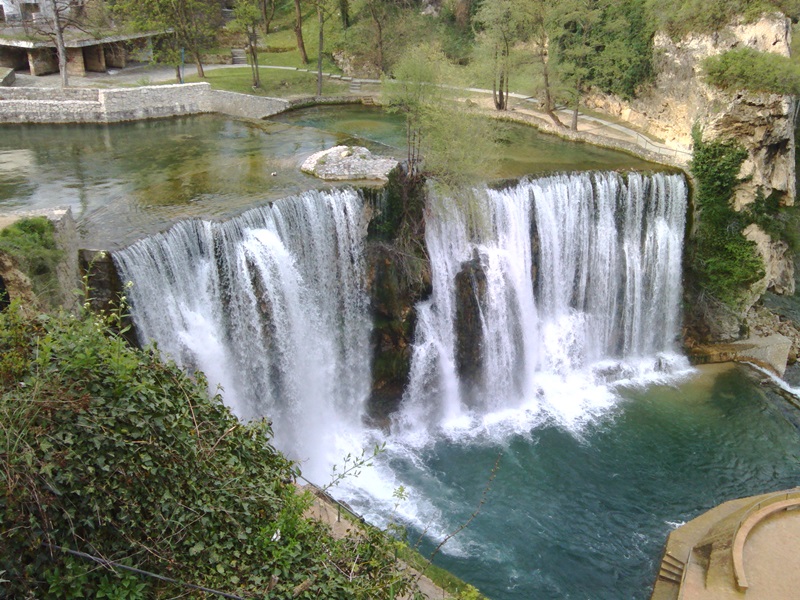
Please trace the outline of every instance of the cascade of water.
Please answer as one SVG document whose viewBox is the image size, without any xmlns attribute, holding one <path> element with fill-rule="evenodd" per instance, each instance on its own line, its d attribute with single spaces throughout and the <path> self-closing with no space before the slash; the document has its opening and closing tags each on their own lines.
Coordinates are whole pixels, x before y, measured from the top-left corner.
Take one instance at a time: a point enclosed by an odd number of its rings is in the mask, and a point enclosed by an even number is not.
<svg viewBox="0 0 800 600">
<path fill-rule="evenodd" d="M 678 332 L 682 245 L 687 192 L 682 176 L 597 173 L 562 175 L 524 182 L 503 191 L 486 191 L 482 197 L 434 198 L 427 224 L 426 241 L 432 264 L 433 294 L 420 305 L 410 380 L 398 425 L 410 430 L 422 424 L 465 425 L 477 416 L 508 408 L 538 409 L 545 403 L 563 417 L 584 415 L 594 403 L 606 403 L 607 395 L 597 393 L 597 385 L 654 372 L 668 362 L 663 358 L 673 351 Z"/>
<path fill-rule="evenodd" d="M 335 451 L 335 438 L 359 426 L 363 403 L 369 393 L 370 329 L 363 260 L 365 221 L 362 201 L 354 191 L 344 190 L 323 193 L 311 192 L 251 211 L 227 223 L 188 221 L 177 224 L 165 233 L 139 242 L 113 255 L 122 280 L 135 282 L 128 295 L 141 343 L 156 342 L 160 350 L 185 367 L 204 370 L 212 387 L 223 387 L 225 400 L 240 417 L 248 419 L 267 415 L 273 420 L 276 444 L 297 460 L 313 459 L 304 471 L 309 476 L 325 479 L 327 472 L 314 473 L 313 468 L 327 469 L 325 452 Z"/>
</svg>

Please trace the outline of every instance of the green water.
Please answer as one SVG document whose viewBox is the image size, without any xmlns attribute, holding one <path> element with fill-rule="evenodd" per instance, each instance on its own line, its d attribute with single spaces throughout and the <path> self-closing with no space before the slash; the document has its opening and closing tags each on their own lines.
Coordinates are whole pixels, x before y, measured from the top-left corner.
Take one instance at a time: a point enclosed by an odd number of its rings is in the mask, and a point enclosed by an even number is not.
<svg viewBox="0 0 800 600">
<path fill-rule="evenodd" d="M 443 520 L 433 528 L 448 532 L 465 522 L 478 505 L 498 455 L 500 467 L 476 519 L 446 545 L 435 561 L 472 583 L 493 600 L 564 599 L 649 599 L 662 549 L 671 528 L 726 500 L 796 486 L 800 481 L 800 444 L 797 417 L 778 399 L 753 386 L 737 369 L 708 369 L 679 386 L 661 386 L 623 391 L 615 409 L 580 430 L 569 431 L 548 420 L 525 435 L 502 436 L 490 432 L 462 443 L 441 439 L 408 454 L 390 450 L 391 469 L 415 502 L 428 507 L 420 511 Z M 423 555 L 433 549 L 432 542 L 423 543 Z M 409 538 L 416 540 L 420 532 L 417 526 Z"/>
<path fill-rule="evenodd" d="M 16 211 L 69 205 L 80 223 L 86 246 L 114 248 L 165 228 L 178 219 L 189 217 L 226 218 L 250 207 L 328 184 L 300 172 L 299 166 L 309 154 L 339 144 L 361 144 L 380 154 L 403 158 L 404 126 L 400 116 L 358 106 L 310 108 L 291 112 L 267 121 L 240 121 L 213 115 L 112 125 L 26 126 L 0 125 L 0 211 Z M 561 169 L 652 169 L 656 166 L 625 154 L 543 136 L 528 127 L 500 125 L 505 140 L 502 160 L 486 178 L 519 176 Z"/>
</svg>

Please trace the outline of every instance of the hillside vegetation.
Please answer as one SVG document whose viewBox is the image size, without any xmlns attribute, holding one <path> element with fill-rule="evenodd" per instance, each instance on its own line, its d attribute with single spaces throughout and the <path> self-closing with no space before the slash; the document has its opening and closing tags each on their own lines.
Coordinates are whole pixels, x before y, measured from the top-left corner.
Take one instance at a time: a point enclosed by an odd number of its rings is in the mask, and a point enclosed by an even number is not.
<svg viewBox="0 0 800 600">
<path fill-rule="evenodd" d="M 246 597 L 299 598 L 391 598 L 409 589 L 412 579 L 397 569 L 392 541 L 374 528 L 346 539 L 334 539 L 326 526 L 302 516 L 311 498 L 298 492 L 292 483 L 297 468 L 272 447 L 270 423 L 265 420 L 245 424 L 236 419 L 217 396 L 209 397 L 202 374 L 187 375 L 173 364 L 161 362 L 157 352 L 130 348 L 120 334 L 120 316 L 25 316 L 16 304 L 0 314 L 0 546 L 0 598 L 168 598 L 187 594 L 184 582 Z M 125 566 L 158 575 L 161 579 L 126 570 Z"/>
</svg>

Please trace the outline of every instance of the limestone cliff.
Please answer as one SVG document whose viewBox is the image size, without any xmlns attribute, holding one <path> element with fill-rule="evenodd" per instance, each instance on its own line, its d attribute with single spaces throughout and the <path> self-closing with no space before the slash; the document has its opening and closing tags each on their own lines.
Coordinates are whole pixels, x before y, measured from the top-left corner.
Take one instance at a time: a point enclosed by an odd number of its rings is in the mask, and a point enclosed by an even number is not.
<svg viewBox="0 0 800 600">
<path fill-rule="evenodd" d="M 587 99 L 588 106 L 615 116 L 662 140 L 688 158 L 692 148 L 692 127 L 700 125 L 705 140 L 736 139 L 748 152 L 739 174 L 743 181 L 736 190 L 733 207 L 740 211 L 754 200 L 759 187 L 765 195 L 776 194 L 782 205 L 793 205 L 795 196 L 795 176 L 794 101 L 789 97 L 779 95 L 723 92 L 706 84 L 702 76 L 702 59 L 739 47 L 748 47 L 789 57 L 791 42 L 790 20 L 778 13 L 765 15 L 753 23 L 736 22 L 717 34 L 694 34 L 676 41 L 661 32 L 654 37 L 655 82 L 641 90 L 636 100 L 628 102 L 604 94 L 594 94 Z M 755 242 L 765 264 L 765 277 L 752 287 L 749 304 L 729 321 L 730 328 L 718 323 L 709 325 L 720 330 L 711 338 L 736 339 L 747 329 L 744 322 L 748 308 L 768 289 L 779 294 L 794 294 L 794 266 L 792 257 L 785 242 L 771 239 L 755 225 L 750 225 L 744 234 Z"/>
<path fill-rule="evenodd" d="M 703 127 L 705 139 L 736 139 L 748 150 L 748 158 L 742 166 L 741 177 L 750 179 L 737 192 L 737 209 L 753 201 L 755 188 L 761 187 L 767 196 L 774 191 L 781 195 L 783 204 L 793 204 L 795 193 L 793 102 L 791 98 L 778 95 L 724 92 L 703 83 L 701 64 L 704 58 L 743 46 L 788 56 L 790 52 L 791 32 L 789 20 L 779 14 L 771 14 L 753 23 L 732 25 L 718 34 L 692 35 L 677 41 L 662 33 L 656 35 L 654 41 L 654 65 L 656 74 L 654 83 L 641 91 L 638 98 L 628 103 L 607 95 L 595 94 L 587 99 L 588 106 L 616 116 L 661 139 L 677 150 L 690 153 L 692 144 L 691 132 L 695 123 Z"/>
</svg>

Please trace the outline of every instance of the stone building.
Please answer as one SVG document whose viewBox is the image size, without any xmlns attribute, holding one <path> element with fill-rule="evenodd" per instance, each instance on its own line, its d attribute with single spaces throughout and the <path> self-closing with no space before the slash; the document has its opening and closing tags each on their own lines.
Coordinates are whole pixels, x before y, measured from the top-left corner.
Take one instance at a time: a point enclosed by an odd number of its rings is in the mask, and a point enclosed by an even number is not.
<svg viewBox="0 0 800 600">
<path fill-rule="evenodd" d="M 80 20 L 92 0 L 0 0 L 0 66 L 29 72 L 33 75 L 42 75 L 59 72 L 58 59 L 54 35 L 54 11 L 58 9 L 62 19 Z M 125 68 L 132 52 L 147 55 L 150 41 L 155 33 L 116 35 L 113 30 L 108 30 L 100 37 L 95 37 L 76 27 L 63 27 L 67 59 L 67 71 L 69 75 L 83 76 L 88 72 L 105 72 L 110 68 Z"/>
</svg>

